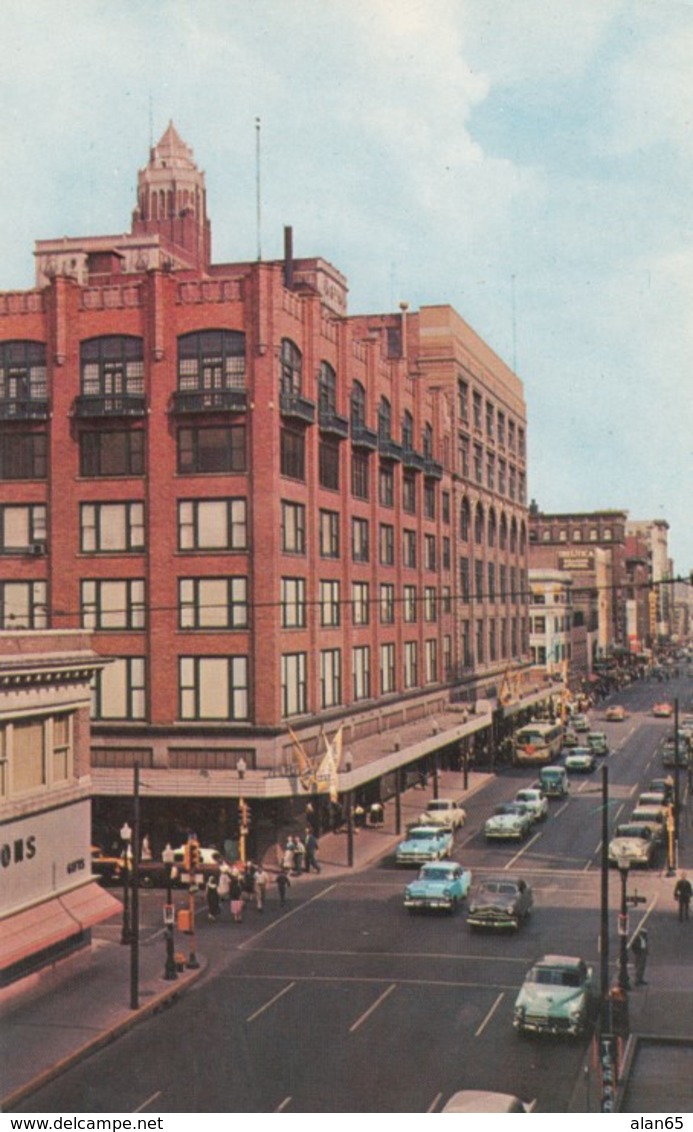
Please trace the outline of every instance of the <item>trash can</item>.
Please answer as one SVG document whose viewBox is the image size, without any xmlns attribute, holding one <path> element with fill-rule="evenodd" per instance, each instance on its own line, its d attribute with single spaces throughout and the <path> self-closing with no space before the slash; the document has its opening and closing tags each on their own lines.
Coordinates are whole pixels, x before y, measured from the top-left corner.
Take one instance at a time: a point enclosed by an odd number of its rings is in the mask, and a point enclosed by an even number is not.
<svg viewBox="0 0 693 1132">
<path fill-rule="evenodd" d="M 177 911 L 177 924 L 178 930 L 184 933 L 191 934 L 192 929 L 191 920 L 191 915 L 189 909 L 182 908 Z"/>
</svg>

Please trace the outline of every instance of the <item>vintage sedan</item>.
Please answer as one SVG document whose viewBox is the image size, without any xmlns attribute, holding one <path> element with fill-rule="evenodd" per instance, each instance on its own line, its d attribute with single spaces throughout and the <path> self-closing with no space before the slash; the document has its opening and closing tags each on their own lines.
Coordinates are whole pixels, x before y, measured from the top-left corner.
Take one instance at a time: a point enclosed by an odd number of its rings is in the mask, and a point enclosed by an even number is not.
<svg viewBox="0 0 693 1132">
<path fill-rule="evenodd" d="M 605 733 L 600 731 L 592 731 L 587 734 L 586 741 L 586 745 L 598 756 L 609 756 L 609 747 L 607 737 Z"/>
<path fill-rule="evenodd" d="M 409 911 L 428 909 L 441 909 L 454 913 L 461 902 L 467 897 L 471 883 L 471 871 L 452 861 L 439 861 L 424 865 L 416 880 L 407 885 L 405 890 L 404 905 Z"/>
<path fill-rule="evenodd" d="M 574 732 L 588 732 L 590 728 L 588 717 L 583 713 L 578 713 L 573 716 L 571 722 L 571 727 Z"/>
<path fill-rule="evenodd" d="M 617 865 L 621 862 L 626 862 L 629 867 L 637 866 L 650 867 L 654 859 L 656 846 L 651 827 L 645 823 L 627 822 L 618 825 L 608 848 L 608 857 L 611 864 Z"/>
<path fill-rule="evenodd" d="M 516 793 L 514 801 L 526 805 L 531 814 L 534 822 L 545 820 L 548 815 L 548 801 L 543 791 L 540 787 L 529 787 L 523 788 Z"/>
<path fill-rule="evenodd" d="M 669 807 L 655 806 L 638 806 L 631 813 L 629 821 L 650 827 L 655 845 L 666 843 L 668 819 L 670 812 Z"/>
<path fill-rule="evenodd" d="M 406 839 L 399 844 L 396 851 L 396 864 L 410 866 L 443 859 L 449 857 L 453 848 L 453 837 L 450 830 L 439 826 L 427 825 L 417 825 L 408 830 Z"/>
<path fill-rule="evenodd" d="M 593 970 L 581 958 L 550 953 L 538 960 L 528 972 L 515 1003 L 513 1024 L 518 1033 L 535 1032 L 555 1035 L 562 1034 L 576 1037 L 583 1034 L 589 1022 L 593 995 Z"/>
<path fill-rule="evenodd" d="M 564 733 L 563 738 L 563 746 L 567 748 L 577 747 L 580 743 L 580 739 L 578 733 L 571 728 L 567 728 Z"/>
<path fill-rule="evenodd" d="M 522 922 L 529 916 L 533 906 L 533 895 L 531 887 L 524 880 L 507 877 L 495 878 L 491 877 L 479 884 L 475 890 L 468 904 L 467 923 L 471 928 L 508 929 L 517 930 Z"/>
<path fill-rule="evenodd" d="M 565 768 L 570 773 L 590 773 L 594 770 L 596 763 L 595 755 L 592 749 L 588 747 L 579 747 L 567 754 L 564 761 Z"/>
<path fill-rule="evenodd" d="M 497 805 L 492 816 L 484 824 L 484 835 L 487 840 L 523 840 L 529 833 L 533 824 L 533 817 L 529 809 L 524 803 L 516 802 L 510 802 Z"/>
<path fill-rule="evenodd" d="M 466 812 L 455 799 L 434 799 L 429 802 L 425 811 L 420 816 L 420 821 L 425 824 L 436 825 L 447 828 L 456 829 L 464 825 L 466 818 Z"/>
<path fill-rule="evenodd" d="M 606 709 L 605 716 L 605 720 L 613 722 L 623 722 L 626 718 L 626 712 L 624 707 L 620 705 L 611 705 Z"/>
<path fill-rule="evenodd" d="M 652 711 L 653 716 L 660 718 L 670 718 L 673 713 L 673 706 L 667 702 L 662 702 L 654 704 Z"/>
</svg>

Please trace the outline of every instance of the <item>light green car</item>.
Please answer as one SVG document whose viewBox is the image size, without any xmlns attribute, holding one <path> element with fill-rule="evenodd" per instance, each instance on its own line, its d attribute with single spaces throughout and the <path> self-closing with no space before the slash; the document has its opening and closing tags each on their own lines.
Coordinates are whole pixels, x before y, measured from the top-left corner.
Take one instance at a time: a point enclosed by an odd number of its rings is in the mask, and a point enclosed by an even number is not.
<svg viewBox="0 0 693 1132">
<path fill-rule="evenodd" d="M 521 1034 L 529 1032 L 578 1037 L 584 1033 L 589 1023 L 593 994 L 593 969 L 580 958 L 565 955 L 549 954 L 538 960 L 528 973 L 515 1003 L 513 1027 Z"/>
</svg>

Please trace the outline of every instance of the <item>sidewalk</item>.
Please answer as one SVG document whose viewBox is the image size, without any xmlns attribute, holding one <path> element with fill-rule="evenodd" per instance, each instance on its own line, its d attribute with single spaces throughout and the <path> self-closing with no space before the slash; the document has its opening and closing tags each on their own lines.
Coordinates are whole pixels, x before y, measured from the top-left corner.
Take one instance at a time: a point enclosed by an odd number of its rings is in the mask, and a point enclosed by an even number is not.
<svg viewBox="0 0 693 1132">
<path fill-rule="evenodd" d="M 94 930 L 91 954 L 81 954 L 66 961 L 54 975 L 46 975 L 35 989 L 18 992 L 0 1008 L 0 1110 L 9 1111 L 24 1098 L 74 1064 L 92 1054 L 185 991 L 206 972 L 205 957 L 198 954 L 200 969 L 181 972 L 175 981 L 164 980 L 165 951 L 163 937 L 140 944 L 139 1006 L 136 1011 L 129 1008 L 130 978 L 130 948 L 120 944 L 120 920 L 117 916 Z M 394 802 L 386 805 L 383 826 L 363 828 L 354 837 L 354 870 L 366 867 L 388 852 L 396 842 Z M 345 834 L 324 834 L 320 839 L 320 866 L 324 877 L 348 876 L 351 871 L 347 864 L 347 838 Z M 463 774 L 440 772 L 439 795 L 465 799 L 485 785 L 489 775 L 470 771 L 467 791 L 463 791 Z M 425 790 L 412 788 L 401 797 L 402 828 L 417 818 L 433 795 L 431 782 Z M 185 952 L 187 938 L 177 933 L 177 948 Z M 292 893 L 304 882 L 302 877 L 292 878 Z"/>
</svg>

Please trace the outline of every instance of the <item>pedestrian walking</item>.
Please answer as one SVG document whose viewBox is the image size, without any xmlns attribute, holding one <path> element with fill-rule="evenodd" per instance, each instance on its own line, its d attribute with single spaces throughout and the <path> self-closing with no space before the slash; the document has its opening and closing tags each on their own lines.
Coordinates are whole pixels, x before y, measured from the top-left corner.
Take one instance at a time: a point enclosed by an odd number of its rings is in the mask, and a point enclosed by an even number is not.
<svg viewBox="0 0 693 1132">
<path fill-rule="evenodd" d="M 256 869 L 255 876 L 255 901 L 258 912 L 263 912 L 264 908 L 268 878 L 267 874 L 261 865 Z"/>
<path fill-rule="evenodd" d="M 689 919 L 689 911 L 691 900 L 693 893 L 693 887 L 685 872 L 681 871 L 674 890 L 674 897 L 677 901 L 679 906 L 679 921 L 682 922 Z"/>
<path fill-rule="evenodd" d="M 231 881 L 230 868 L 226 865 L 221 865 L 218 881 L 218 891 L 220 903 L 223 903 L 229 899 Z"/>
<path fill-rule="evenodd" d="M 303 870 L 303 864 L 305 856 L 305 847 L 299 836 L 294 837 L 294 846 L 293 855 L 294 853 L 293 869 L 295 875 L 300 875 Z"/>
<path fill-rule="evenodd" d="M 282 860 L 282 868 L 289 872 L 295 868 L 295 842 L 293 837 L 289 836 L 287 839 L 286 845 Z"/>
<path fill-rule="evenodd" d="M 283 867 L 276 878 L 276 882 L 278 889 L 280 904 L 282 907 L 286 904 L 287 890 L 291 885 L 288 871 Z"/>
<path fill-rule="evenodd" d="M 231 876 L 230 887 L 230 907 L 232 920 L 237 923 L 242 922 L 243 916 L 243 891 L 240 877 L 237 872 L 233 872 Z"/>
<path fill-rule="evenodd" d="M 630 949 L 633 956 L 635 969 L 635 986 L 647 985 L 644 977 L 649 951 L 647 931 L 641 927 L 636 933 L 631 943 Z"/>
<path fill-rule="evenodd" d="M 317 860 L 318 844 L 318 839 L 309 828 L 306 832 L 305 851 L 305 872 L 308 873 L 313 869 L 316 873 L 320 873 L 321 869 Z"/>
<path fill-rule="evenodd" d="M 218 919 L 220 912 L 220 902 L 218 882 L 216 875 L 211 875 L 208 879 L 205 892 L 206 896 L 208 915 L 208 920 L 213 923 Z"/>
</svg>

